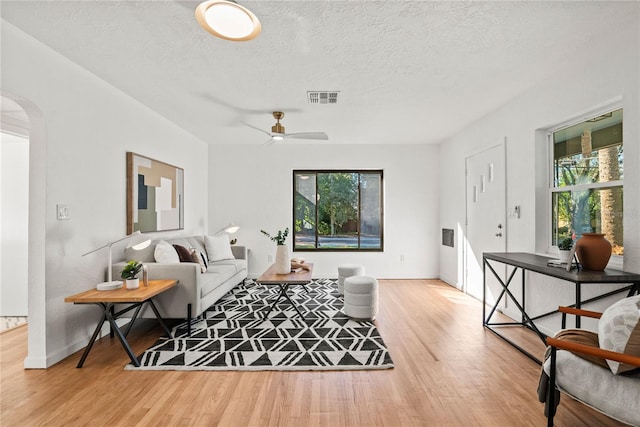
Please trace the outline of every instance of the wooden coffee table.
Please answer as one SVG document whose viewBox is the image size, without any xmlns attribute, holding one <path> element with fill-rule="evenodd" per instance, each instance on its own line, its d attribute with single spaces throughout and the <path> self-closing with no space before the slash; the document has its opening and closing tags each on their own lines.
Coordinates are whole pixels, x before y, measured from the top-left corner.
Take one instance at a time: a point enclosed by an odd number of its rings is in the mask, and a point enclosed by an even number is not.
<svg viewBox="0 0 640 427">
<path fill-rule="evenodd" d="M 138 289 L 130 290 L 125 288 L 103 291 L 93 289 L 77 294 L 65 298 L 65 302 L 70 302 L 76 304 L 95 304 L 102 308 L 102 319 L 98 324 L 76 368 L 82 367 L 105 321 L 108 321 L 111 327 L 111 336 L 116 335 L 134 365 L 139 368 L 140 364 L 127 342 L 126 338 L 141 309 L 145 303 L 150 306 L 167 336 L 171 338 L 171 333 L 165 324 L 152 298 L 176 285 L 177 280 L 150 280 L 147 286 L 140 285 Z M 123 314 L 135 308 L 136 310 L 123 335 L 115 320 Z M 114 313 L 115 304 L 131 304 L 126 308 Z"/>
<path fill-rule="evenodd" d="M 304 318 L 296 305 L 287 293 L 289 286 L 296 285 L 300 285 L 305 286 L 312 281 L 313 263 L 307 263 L 309 270 L 304 269 L 296 273 L 282 274 L 277 274 L 275 264 L 270 266 L 256 281 L 257 283 L 265 285 L 276 285 L 280 287 L 280 292 L 278 296 L 272 304 L 263 319 L 267 320 L 269 315 L 274 308 L 283 297 L 289 302 L 296 311 L 300 317 Z"/>
</svg>

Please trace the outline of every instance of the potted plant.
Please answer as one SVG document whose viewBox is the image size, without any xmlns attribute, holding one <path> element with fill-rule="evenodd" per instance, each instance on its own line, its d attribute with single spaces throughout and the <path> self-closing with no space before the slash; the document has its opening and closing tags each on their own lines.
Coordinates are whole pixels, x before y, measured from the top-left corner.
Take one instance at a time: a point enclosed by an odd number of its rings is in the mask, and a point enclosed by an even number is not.
<svg viewBox="0 0 640 427">
<path fill-rule="evenodd" d="M 289 274 L 291 271 L 289 256 L 288 247 L 285 242 L 289 232 L 288 226 L 284 231 L 280 230 L 274 236 L 264 230 L 260 230 L 262 234 L 266 236 L 277 244 L 275 263 L 276 273 L 279 274 Z"/>
<path fill-rule="evenodd" d="M 139 286 L 139 279 L 135 276 L 141 271 L 143 264 L 135 260 L 131 260 L 124 266 L 121 272 L 121 278 L 125 280 L 125 284 L 127 289 L 137 289 Z"/>
<path fill-rule="evenodd" d="M 573 239 L 570 237 L 566 237 L 558 243 L 559 255 L 560 260 L 567 263 L 571 262 L 571 250 L 573 246 Z"/>
</svg>

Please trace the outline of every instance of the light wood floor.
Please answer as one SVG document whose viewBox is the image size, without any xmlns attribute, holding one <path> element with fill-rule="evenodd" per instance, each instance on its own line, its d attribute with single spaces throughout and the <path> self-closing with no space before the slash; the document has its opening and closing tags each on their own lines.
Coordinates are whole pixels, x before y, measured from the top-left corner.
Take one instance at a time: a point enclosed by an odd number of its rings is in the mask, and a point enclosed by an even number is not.
<svg viewBox="0 0 640 427">
<path fill-rule="evenodd" d="M 324 372 L 246 372 L 124 371 L 128 358 L 116 339 L 105 338 L 97 342 L 82 369 L 75 368 L 81 353 L 75 354 L 47 370 L 24 370 L 22 366 L 26 353 L 26 326 L 1 333 L 1 425 L 5 427 L 42 425 L 59 426 L 93 425 L 98 426 L 354 426 L 545 426 L 543 407 L 535 395 L 540 367 L 481 326 L 481 303 L 440 282 L 429 280 L 385 280 L 380 282 L 380 313 L 376 322 L 394 360 L 395 368 L 391 370 Z M 556 419 L 557 426 L 611 426 L 619 424 L 563 395 Z M 131 332 L 129 339 L 137 355 L 152 344 L 161 333 L 154 323 L 144 322 Z M 542 344 L 523 335 L 523 339 L 542 353 Z"/>
</svg>

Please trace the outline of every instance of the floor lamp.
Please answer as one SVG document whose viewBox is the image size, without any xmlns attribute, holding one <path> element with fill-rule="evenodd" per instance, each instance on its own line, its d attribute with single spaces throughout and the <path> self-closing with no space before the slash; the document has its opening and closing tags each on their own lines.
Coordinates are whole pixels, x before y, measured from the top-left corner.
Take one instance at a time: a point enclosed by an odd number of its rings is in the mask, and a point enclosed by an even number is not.
<svg viewBox="0 0 640 427">
<path fill-rule="evenodd" d="M 240 227 L 238 226 L 236 226 L 232 223 L 231 223 L 227 225 L 214 233 L 214 235 L 216 235 L 222 232 L 225 232 L 231 234 L 237 232 Z"/>
<path fill-rule="evenodd" d="M 122 285 L 122 281 L 112 281 L 112 245 L 119 242 L 130 239 L 128 245 L 138 250 L 143 249 L 149 245 L 152 240 L 146 236 L 142 235 L 139 230 L 131 234 L 101 246 L 82 255 L 82 257 L 93 253 L 105 248 L 108 248 L 108 260 L 107 281 L 100 283 L 96 286 L 96 289 L 101 290 L 107 290 L 120 288 Z"/>
<path fill-rule="evenodd" d="M 232 223 L 230 223 L 214 233 L 214 236 L 219 234 L 223 232 L 230 234 L 237 232 L 240 227 L 236 226 Z M 231 239 L 230 242 L 231 244 L 235 244 L 237 240 L 238 239 Z"/>
</svg>

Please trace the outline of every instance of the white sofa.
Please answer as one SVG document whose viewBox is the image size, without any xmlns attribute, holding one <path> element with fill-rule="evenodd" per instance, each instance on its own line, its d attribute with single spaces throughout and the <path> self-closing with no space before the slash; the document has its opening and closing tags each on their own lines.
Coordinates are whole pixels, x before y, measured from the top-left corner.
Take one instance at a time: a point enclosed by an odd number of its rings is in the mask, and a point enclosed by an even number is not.
<svg viewBox="0 0 640 427">
<path fill-rule="evenodd" d="M 246 279 L 248 270 L 247 261 L 247 248 L 243 246 L 232 245 L 231 250 L 235 258 L 208 262 L 208 267 L 205 273 L 201 273 L 201 265 L 193 262 L 165 263 L 157 263 L 154 257 L 155 248 L 159 241 L 163 240 L 173 245 L 180 245 L 188 249 L 194 248 L 208 257 L 205 245 L 204 235 L 189 237 L 153 240 L 147 248 L 140 250 L 129 248 L 125 249 L 125 261 L 114 264 L 112 269 L 113 279 L 120 278 L 120 273 L 126 262 L 135 259 L 147 267 L 149 280 L 160 279 L 173 279 L 178 281 L 178 285 L 154 298 L 154 302 L 163 318 L 188 319 L 189 333 L 192 318 L 199 316 L 224 295 Z M 148 306 L 138 316 L 143 317 L 155 317 L 152 311 Z"/>
</svg>

